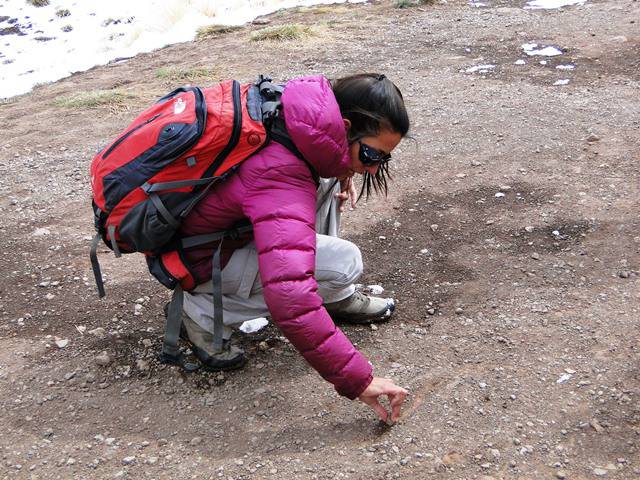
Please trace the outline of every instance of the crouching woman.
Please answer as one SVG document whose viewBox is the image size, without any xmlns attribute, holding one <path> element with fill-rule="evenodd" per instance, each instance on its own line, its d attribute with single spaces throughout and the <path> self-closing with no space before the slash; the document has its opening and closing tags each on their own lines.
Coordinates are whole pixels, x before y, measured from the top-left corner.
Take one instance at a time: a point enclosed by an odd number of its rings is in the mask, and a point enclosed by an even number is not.
<svg viewBox="0 0 640 480">
<path fill-rule="evenodd" d="M 355 289 L 354 283 L 362 270 L 362 259 L 357 245 L 337 237 L 339 216 L 334 198 L 344 199 L 355 194 L 351 181 L 354 174 L 363 175 L 363 192 L 386 190 L 387 166 L 392 151 L 409 131 L 409 121 L 400 90 L 382 74 L 362 74 L 331 81 L 321 76 L 299 78 L 288 82 L 282 95 L 282 112 L 288 135 L 302 155 L 303 160 L 279 143 L 273 142 L 240 164 L 236 173 L 214 187 L 186 218 L 182 234 L 189 236 L 224 231 L 245 218 L 253 225 L 253 242 L 224 245 L 222 279 L 225 338 L 229 338 L 232 327 L 259 316 L 269 316 L 290 342 L 322 377 L 333 384 L 338 393 L 351 399 L 358 398 L 372 408 L 382 420 L 397 420 L 407 392 L 389 379 L 373 377 L 373 367 L 336 325 L 335 321 L 366 323 L 389 320 L 394 308 L 392 300 L 368 296 Z M 206 281 L 184 297 L 185 328 L 200 360 L 211 369 L 230 369 L 242 366 L 245 361 L 243 352 L 226 342 L 222 353 L 208 349 L 213 331 L 212 283 Z M 211 273 L 211 248 L 195 248 L 188 252 L 188 259 L 198 275 L 205 279 Z M 379 402 L 379 396 L 387 396 L 391 407 L 390 413 Z M 313 176 L 340 181 L 321 180 L 319 189 Z"/>
</svg>

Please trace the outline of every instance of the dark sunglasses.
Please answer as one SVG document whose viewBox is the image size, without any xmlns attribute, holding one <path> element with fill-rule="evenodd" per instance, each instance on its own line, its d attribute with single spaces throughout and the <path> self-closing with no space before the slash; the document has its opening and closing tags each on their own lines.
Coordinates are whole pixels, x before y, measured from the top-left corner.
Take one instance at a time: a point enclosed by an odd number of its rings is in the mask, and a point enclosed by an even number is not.
<svg viewBox="0 0 640 480">
<path fill-rule="evenodd" d="M 359 159 L 363 165 L 371 166 L 372 165 L 376 165 L 390 161 L 392 157 L 390 153 L 385 154 L 374 148 L 358 140 L 360 146 L 359 155 Z"/>
</svg>

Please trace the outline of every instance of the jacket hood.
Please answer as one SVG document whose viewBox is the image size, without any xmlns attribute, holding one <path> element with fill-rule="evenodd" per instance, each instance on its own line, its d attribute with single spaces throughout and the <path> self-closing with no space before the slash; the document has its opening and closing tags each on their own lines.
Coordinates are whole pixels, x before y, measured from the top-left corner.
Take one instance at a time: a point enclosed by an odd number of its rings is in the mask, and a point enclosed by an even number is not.
<svg viewBox="0 0 640 480">
<path fill-rule="evenodd" d="M 327 178 L 344 175 L 348 170 L 351 162 L 349 152 L 349 146 L 341 113 L 329 82 L 324 76 L 310 76 L 292 80 L 287 83 L 283 94 L 281 98 L 287 130 L 293 142 L 307 160 L 315 169 L 320 176 Z"/>
</svg>

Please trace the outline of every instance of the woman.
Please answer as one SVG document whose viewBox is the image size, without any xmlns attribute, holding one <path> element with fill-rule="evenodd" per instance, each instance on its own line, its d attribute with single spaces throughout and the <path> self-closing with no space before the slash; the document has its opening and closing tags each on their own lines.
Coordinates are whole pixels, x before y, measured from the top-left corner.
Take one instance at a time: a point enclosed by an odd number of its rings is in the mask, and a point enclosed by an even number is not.
<svg viewBox="0 0 640 480">
<path fill-rule="evenodd" d="M 305 359 L 344 396 L 366 402 L 385 422 L 389 414 L 377 399 L 382 395 L 389 396 L 392 421 L 396 421 L 407 392 L 391 380 L 372 376 L 372 365 L 334 324 L 334 320 L 365 323 L 388 320 L 394 308 L 392 300 L 369 297 L 355 290 L 353 283 L 363 269 L 360 252 L 354 244 L 333 236 L 316 233 L 316 211 L 331 211 L 333 216 L 320 213 L 320 233 L 337 233 L 337 214 L 326 197 L 337 189 L 341 201 L 354 196 L 351 178 L 356 173 L 364 176 L 362 192 L 386 191 L 387 163 L 393 150 L 408 132 L 409 121 L 400 90 L 382 74 L 360 74 L 330 82 L 322 76 L 298 78 L 287 83 L 281 101 L 288 135 L 303 156 L 303 160 L 279 143 L 272 143 L 242 163 L 236 173 L 217 186 L 194 208 L 183 224 L 183 235 L 188 236 L 222 231 L 247 218 L 253 226 L 253 243 L 236 242 L 234 251 L 223 254 L 223 307 L 225 325 L 234 325 L 255 317 L 268 315 Z M 242 352 L 227 342 L 222 354 L 207 350 L 212 330 L 211 282 L 206 282 L 185 296 L 186 330 L 199 358 L 212 369 L 230 369 L 242 366 L 245 361 Z M 206 279 L 211 269 L 211 248 L 197 248 L 188 252 L 188 259 L 198 275 Z M 342 188 L 322 179 L 319 190 L 314 179 L 315 174 L 324 179 L 338 179 Z"/>
</svg>

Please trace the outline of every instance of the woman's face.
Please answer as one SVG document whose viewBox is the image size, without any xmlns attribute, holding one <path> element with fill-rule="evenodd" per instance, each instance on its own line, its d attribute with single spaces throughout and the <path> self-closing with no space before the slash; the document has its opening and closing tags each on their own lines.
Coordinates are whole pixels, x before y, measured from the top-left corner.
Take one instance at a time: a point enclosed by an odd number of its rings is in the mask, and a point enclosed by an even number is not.
<svg viewBox="0 0 640 480">
<path fill-rule="evenodd" d="M 377 158 L 381 159 L 392 153 L 392 151 L 400 142 L 402 138 L 399 133 L 386 129 L 381 129 L 377 135 L 373 136 L 366 136 L 361 138 L 350 145 L 350 151 L 351 163 L 349 177 L 355 173 L 362 174 L 366 172 L 372 175 L 376 173 L 380 164 L 379 162 L 371 163 L 364 163 L 361 159 L 361 150 L 364 149 L 366 153 L 371 154 L 365 158 Z"/>
</svg>

